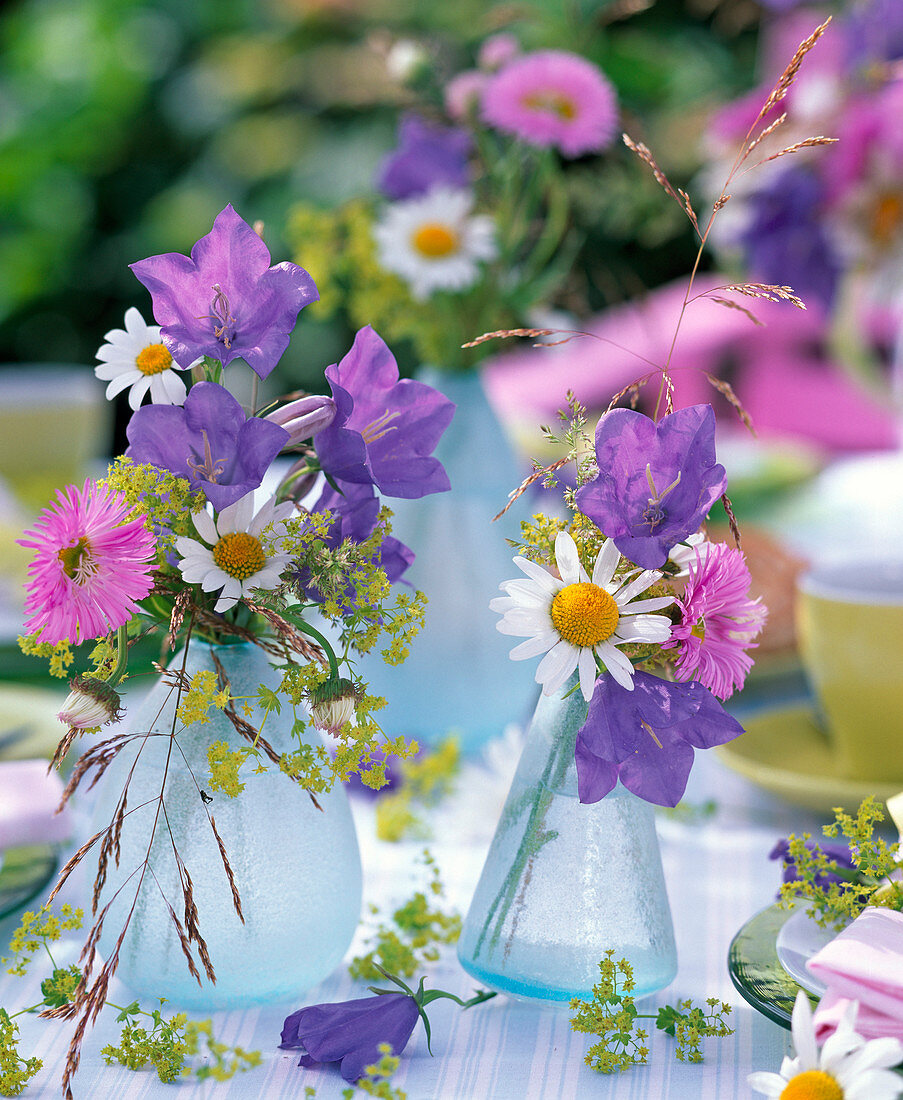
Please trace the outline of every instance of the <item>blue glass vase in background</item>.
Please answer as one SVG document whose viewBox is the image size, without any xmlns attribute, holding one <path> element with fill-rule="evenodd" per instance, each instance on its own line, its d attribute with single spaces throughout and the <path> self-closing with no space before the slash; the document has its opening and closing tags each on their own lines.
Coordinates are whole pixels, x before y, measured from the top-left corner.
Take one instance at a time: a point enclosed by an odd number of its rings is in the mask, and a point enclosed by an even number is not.
<svg viewBox="0 0 903 1100">
<path fill-rule="evenodd" d="M 633 967 L 637 997 L 666 987 L 677 973 L 676 949 L 652 807 L 619 785 L 597 804 L 581 805 L 578 798 L 574 750 L 577 731 L 586 719 L 587 706 L 579 689 L 564 697 L 577 683 L 575 676 L 561 693 L 540 697 L 523 752 L 459 940 L 458 953 L 462 966 L 483 984 L 511 996 L 553 1002 L 589 997 L 600 976 L 598 965 L 605 951 L 612 948 L 615 959 L 626 958 Z"/>
<path fill-rule="evenodd" d="M 512 662 L 507 655 L 514 644 L 495 629 L 499 617 L 489 609 L 489 601 L 499 594 L 500 583 L 519 574 L 511 562 L 515 552 L 504 540 L 520 537 L 520 520 L 528 515 L 528 507 L 521 501 L 496 523 L 491 522 L 528 471 L 520 467 L 503 429 L 488 402 L 478 371 L 458 374 L 426 369 L 417 377 L 446 394 L 456 405 L 456 413 L 435 452 L 448 473 L 452 490 L 411 501 L 392 498 L 386 501 L 394 513 L 393 534 L 413 549 L 417 557 L 403 579 L 428 595 L 425 627 L 413 641 L 409 657 L 402 666 L 388 667 L 374 654 L 360 665 L 373 693 L 388 698 L 388 706 L 378 715 L 381 726 L 393 735 L 400 733 L 429 745 L 454 732 L 465 752 L 473 753 L 513 722 L 525 724 L 536 699 L 535 662 Z"/>
<path fill-rule="evenodd" d="M 99 904 L 102 908 L 147 857 L 148 866 L 120 953 L 118 978 L 149 1002 L 164 997 L 177 1007 L 209 1011 L 296 999 L 330 973 L 340 963 L 359 922 L 362 884 L 359 849 L 345 789 L 338 783 L 331 792 L 317 795 L 319 810 L 306 792 L 264 757 L 268 772 L 254 776 L 252 759 L 241 772 L 246 787 L 235 799 L 218 790 L 209 805 L 200 797 L 210 771 L 206 750 L 215 741 L 225 741 L 231 751 L 249 746 L 222 712 L 211 707 L 208 722 L 189 725 L 170 742 L 176 691 L 161 678 L 141 703 L 126 715 L 123 732 L 159 731 L 162 735 L 136 739 L 117 756 L 105 775 L 93 814 L 92 835 L 109 823 L 129 768 L 133 767 L 118 867 L 111 861 Z M 192 639 L 184 669 L 189 677 L 202 670 L 215 671 L 214 653 L 228 676 L 233 696 L 255 700 L 261 683 L 275 689 L 280 678 L 261 649 L 246 643 L 214 646 Z M 183 920 L 184 906 L 173 842 L 191 877 L 200 927 L 218 979 L 211 985 L 201 968 L 202 986 L 191 977 L 165 898 Z M 133 901 L 140 871 L 125 885 L 105 918 L 100 953 L 108 960 Z M 261 733 L 278 752 L 288 748 L 293 708 L 284 705 L 281 715 L 270 713 Z M 212 816 L 225 847 L 241 899 L 244 924 L 233 909 L 231 889 L 208 817 Z M 171 743 L 165 802 L 149 853 L 148 844 Z M 263 713 L 256 707 L 248 720 L 259 728 Z M 182 669 L 182 654 L 177 654 L 169 667 Z"/>
</svg>

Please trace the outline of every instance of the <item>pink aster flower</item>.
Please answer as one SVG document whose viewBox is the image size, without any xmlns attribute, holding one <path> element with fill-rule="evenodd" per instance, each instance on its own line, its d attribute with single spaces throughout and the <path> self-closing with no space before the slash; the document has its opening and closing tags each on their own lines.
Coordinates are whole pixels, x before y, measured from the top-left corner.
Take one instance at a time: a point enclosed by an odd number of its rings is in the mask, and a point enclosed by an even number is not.
<svg viewBox="0 0 903 1100">
<path fill-rule="evenodd" d="M 482 97 L 481 110 L 483 121 L 496 128 L 513 134 L 529 144 L 541 147 L 553 146 L 566 156 L 575 157 L 606 148 L 614 136 L 618 116 L 616 97 L 612 85 L 597 67 L 582 57 L 565 51 L 534 51 L 515 59 L 489 80 Z"/>
<path fill-rule="evenodd" d="M 72 485 L 58 492 L 58 499 L 42 512 L 33 529 L 26 532 L 18 544 L 38 551 L 29 568 L 30 580 L 26 585 L 26 614 L 31 616 L 24 626 L 27 633 L 41 632 L 40 640 L 54 644 L 64 640 L 77 643 L 89 638 L 98 638 L 128 622 L 136 608 L 136 602 L 148 594 L 153 584 L 150 575 L 156 540 L 141 516 L 133 515 L 123 495 L 107 486 L 87 481 L 81 490 Z"/>
<path fill-rule="evenodd" d="M 754 639 L 764 624 L 767 612 L 761 602 L 749 598 L 750 575 L 742 552 L 723 543 L 706 543 L 696 550 L 695 561 L 691 561 L 684 594 L 675 601 L 681 613 L 681 621 L 672 628 L 671 639 L 663 648 L 676 648 L 675 674 L 678 681 L 698 680 L 723 701 L 741 687 L 753 662 L 745 650 L 755 647 Z"/>
</svg>

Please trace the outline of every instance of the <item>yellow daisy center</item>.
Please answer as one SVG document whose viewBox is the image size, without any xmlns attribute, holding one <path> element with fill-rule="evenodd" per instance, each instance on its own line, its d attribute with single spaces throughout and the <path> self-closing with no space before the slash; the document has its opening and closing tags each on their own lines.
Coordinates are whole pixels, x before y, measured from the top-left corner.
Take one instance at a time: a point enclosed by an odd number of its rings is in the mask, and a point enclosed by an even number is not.
<svg viewBox="0 0 903 1100">
<path fill-rule="evenodd" d="M 565 586 L 554 596 L 551 607 L 551 617 L 553 625 L 563 639 L 576 646 L 591 647 L 609 638 L 617 628 L 619 617 L 619 610 L 613 597 L 601 587 L 586 581 Z"/>
<path fill-rule="evenodd" d="M 573 120 L 577 114 L 576 104 L 558 91 L 532 92 L 523 98 L 523 106 L 530 110 L 545 111 L 556 115 L 560 118 L 567 121 Z"/>
<path fill-rule="evenodd" d="M 213 550 L 213 559 L 216 565 L 230 576 L 241 580 L 245 580 L 263 569 L 266 564 L 267 558 L 260 541 L 254 536 L 246 532 L 236 532 L 221 536 Z"/>
<path fill-rule="evenodd" d="M 136 366 L 144 375 L 153 375 L 161 373 L 170 367 L 172 363 L 172 356 L 168 349 L 162 343 L 150 345 L 143 349 L 136 358 Z"/>
<path fill-rule="evenodd" d="M 791 1079 L 780 1094 L 779 1100 L 844 1100 L 844 1093 L 834 1077 L 820 1070 L 810 1070 L 796 1075 Z"/>
<path fill-rule="evenodd" d="M 413 247 L 422 255 L 429 258 L 439 258 L 449 255 L 458 249 L 458 235 L 446 225 L 439 223 L 428 223 L 419 227 L 412 236 Z"/>
<path fill-rule="evenodd" d="M 58 558 L 66 575 L 71 579 L 78 581 L 83 581 L 86 572 L 90 570 L 93 563 L 91 556 L 91 549 L 87 539 L 82 537 L 74 544 L 58 551 Z"/>
</svg>

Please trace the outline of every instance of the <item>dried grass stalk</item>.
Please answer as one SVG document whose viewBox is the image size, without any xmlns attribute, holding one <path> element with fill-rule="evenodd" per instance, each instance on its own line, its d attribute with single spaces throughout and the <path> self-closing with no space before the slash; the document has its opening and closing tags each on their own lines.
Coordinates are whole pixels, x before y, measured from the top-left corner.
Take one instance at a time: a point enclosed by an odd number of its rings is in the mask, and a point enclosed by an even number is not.
<svg viewBox="0 0 903 1100">
<path fill-rule="evenodd" d="M 635 409 L 638 403 L 640 391 L 649 381 L 651 376 L 648 375 L 643 378 L 630 383 L 612 397 L 605 411 L 606 413 L 611 411 L 621 400 L 629 396 L 630 398 L 630 408 Z"/>
<path fill-rule="evenodd" d="M 832 21 L 830 16 L 826 21 L 819 26 L 805 39 L 801 42 L 787 66 L 781 75 L 767 98 L 756 119 L 756 123 L 763 119 L 776 104 L 784 99 L 798 72 L 802 62 Z"/>
<path fill-rule="evenodd" d="M 265 617 L 274 629 L 280 640 L 307 660 L 314 660 L 324 665 L 328 663 L 323 650 L 276 612 L 262 604 L 246 599 L 245 602 L 249 609 Z"/>
<path fill-rule="evenodd" d="M 48 773 L 54 768 L 59 768 L 69 751 L 73 742 L 81 731 L 74 727 L 68 729 L 59 742 L 53 755 L 48 765 Z"/>
<path fill-rule="evenodd" d="M 758 319 L 754 313 L 749 309 L 732 300 L 712 295 L 705 295 L 712 301 L 716 303 L 741 312 L 747 316 L 754 324 L 760 327 L 764 327 L 764 322 Z"/>
<path fill-rule="evenodd" d="M 233 871 L 228 858 L 225 846 L 217 829 L 214 817 L 210 815 L 210 822 L 220 853 L 224 868 L 230 887 L 232 894 L 234 908 L 240 920 L 244 923 L 244 920 L 240 897 Z"/>
<path fill-rule="evenodd" d="M 471 341 L 461 344 L 462 348 L 472 348 L 494 339 L 505 339 L 515 337 L 529 337 L 534 338 L 556 334 L 556 330 L 542 329 L 519 328 L 513 329 L 497 330 L 483 334 Z"/>
<path fill-rule="evenodd" d="M 786 301 L 805 311 L 806 307 L 790 286 L 758 283 L 746 283 L 744 284 L 732 284 L 719 288 L 726 292 L 735 292 L 749 297 L 768 300 L 773 302 Z"/>
<path fill-rule="evenodd" d="M 48 898 L 47 905 L 51 904 L 73 871 L 87 853 L 102 836 L 110 830 L 108 825 L 88 840 L 74 853 L 63 867 L 55 884 Z"/>
<path fill-rule="evenodd" d="M 171 651 L 175 647 L 175 643 L 187 610 L 192 602 L 190 589 L 184 588 L 176 594 L 173 605 L 168 632 L 163 644 Z"/>
<path fill-rule="evenodd" d="M 786 111 L 780 115 L 763 129 L 748 145 L 744 154 L 744 159 L 763 141 L 773 134 L 787 119 Z"/>
<path fill-rule="evenodd" d="M 805 139 L 790 146 L 786 147 L 756 163 L 752 168 L 768 163 L 786 155 L 794 153 L 805 148 L 828 145 L 836 143 L 839 139 L 820 136 Z"/>
<path fill-rule="evenodd" d="M 704 371 L 705 376 L 714 388 L 721 393 L 738 414 L 741 420 L 753 436 L 757 435 L 751 417 L 740 401 L 732 387 L 727 381 Z"/>
<path fill-rule="evenodd" d="M 730 530 L 734 539 L 737 550 L 742 550 L 740 530 L 735 516 L 733 512 L 730 500 L 726 494 L 722 494 L 720 499 L 728 519 Z"/>
<path fill-rule="evenodd" d="M 519 487 L 510 493 L 508 504 L 498 514 L 493 517 L 493 522 L 501 518 L 529 487 L 539 479 L 553 473 L 568 463 L 569 459 L 565 458 L 559 460 L 547 467 L 539 466 L 523 481 Z"/>
<path fill-rule="evenodd" d="M 670 197 L 674 199 L 688 217 L 697 234 L 701 236 L 697 218 L 688 195 L 683 190 L 674 187 L 656 161 L 650 149 L 643 142 L 636 142 L 624 132 L 622 138 L 624 144 L 651 168 L 654 178 Z"/>
</svg>

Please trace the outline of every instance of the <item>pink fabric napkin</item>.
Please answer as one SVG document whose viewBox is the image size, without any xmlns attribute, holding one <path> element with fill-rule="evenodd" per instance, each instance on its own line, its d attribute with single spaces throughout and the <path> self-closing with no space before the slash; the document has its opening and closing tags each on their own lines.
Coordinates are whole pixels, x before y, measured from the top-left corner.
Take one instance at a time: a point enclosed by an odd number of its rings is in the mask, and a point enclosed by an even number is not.
<svg viewBox="0 0 903 1100">
<path fill-rule="evenodd" d="M 0 761 L 0 850 L 25 845 L 61 841 L 68 837 L 71 829 L 71 818 L 68 810 L 55 814 L 64 786 L 56 772 L 47 773 L 47 760 Z"/>
<path fill-rule="evenodd" d="M 888 1036 L 903 1040 L 903 913 L 881 908 L 868 908 L 809 961 L 806 968 L 827 985 L 827 991 L 814 1014 L 815 1034 L 820 1045 L 834 1032 L 849 1002 L 855 1000 L 860 1003 L 854 1030 L 867 1039 Z"/>
</svg>

